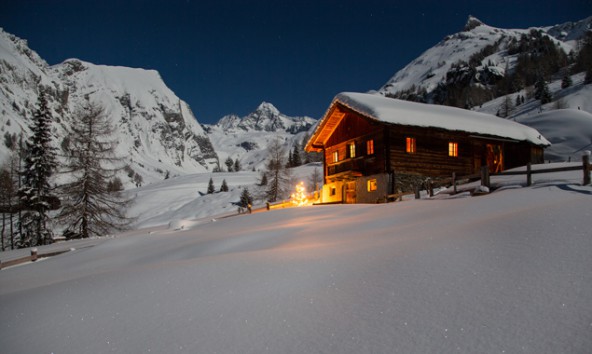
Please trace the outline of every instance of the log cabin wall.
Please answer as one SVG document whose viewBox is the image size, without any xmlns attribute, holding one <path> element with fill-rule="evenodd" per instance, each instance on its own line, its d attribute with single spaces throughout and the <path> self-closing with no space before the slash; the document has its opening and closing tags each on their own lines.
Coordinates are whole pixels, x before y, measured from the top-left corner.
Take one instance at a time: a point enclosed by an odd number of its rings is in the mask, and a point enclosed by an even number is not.
<svg viewBox="0 0 592 354">
<path fill-rule="evenodd" d="M 328 140 L 324 151 L 325 165 L 325 176 L 328 183 L 343 178 L 343 173 L 352 173 L 356 175 L 369 175 L 384 172 L 384 167 L 385 155 L 383 147 L 384 143 L 383 125 L 379 123 L 361 117 L 349 111 Z M 355 144 L 355 156 L 351 156 L 351 144 Z M 335 153 L 337 153 L 337 161 L 335 161 Z M 371 147 L 369 147 L 369 141 L 371 141 Z"/>
<path fill-rule="evenodd" d="M 396 176 L 410 175 L 432 177 L 448 177 L 454 172 L 459 176 L 477 174 L 481 166 L 488 164 L 488 145 L 502 152 L 501 170 L 525 165 L 529 162 L 536 163 L 543 163 L 543 148 L 524 142 L 517 142 L 491 137 L 475 136 L 469 133 L 435 128 L 397 125 L 381 122 L 362 116 L 346 107 L 339 106 L 334 108 L 345 115 L 331 133 L 324 147 L 325 182 L 352 181 L 360 177 L 392 173 Z M 407 152 L 407 138 L 413 138 L 415 143 L 413 152 Z M 449 156 L 449 143 L 456 143 L 457 156 Z M 351 156 L 351 144 L 355 145 L 355 156 Z M 372 141 L 373 151 L 368 151 L 368 141 Z M 335 152 L 339 158 L 335 161 Z"/>
<path fill-rule="evenodd" d="M 460 175 L 468 175 L 474 173 L 476 169 L 476 160 L 481 160 L 481 144 L 476 143 L 470 139 L 468 134 L 461 132 L 451 132 L 439 129 L 404 126 L 389 126 L 390 150 L 390 164 L 395 173 L 409 173 L 433 177 L 449 175 L 454 172 Z M 407 137 L 415 140 L 415 152 L 407 152 Z M 449 156 L 449 143 L 457 143 L 457 156 Z"/>
</svg>

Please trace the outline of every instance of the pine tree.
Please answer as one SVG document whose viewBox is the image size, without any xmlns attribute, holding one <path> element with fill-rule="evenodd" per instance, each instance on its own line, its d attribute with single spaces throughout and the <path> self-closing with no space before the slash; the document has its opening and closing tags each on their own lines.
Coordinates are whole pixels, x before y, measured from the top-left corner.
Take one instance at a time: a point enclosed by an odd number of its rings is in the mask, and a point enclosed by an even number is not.
<svg viewBox="0 0 592 354">
<path fill-rule="evenodd" d="M 220 192 L 228 192 L 229 190 L 226 180 L 224 179 L 222 182 L 222 184 L 220 188 Z"/>
<path fill-rule="evenodd" d="M 267 177 L 267 175 L 264 171 L 261 176 L 260 183 L 259 181 L 259 186 L 266 186 L 268 182 Z"/>
<path fill-rule="evenodd" d="M 130 201 L 123 198 L 116 189 L 122 188 L 121 181 L 116 177 L 116 173 L 124 167 L 118 167 L 123 164 L 122 160 L 114 155 L 117 142 L 112 136 L 114 131 L 102 107 L 92 103 L 85 103 L 76 110 L 74 119 L 71 128 L 69 145 L 66 149 L 67 162 L 64 171 L 72 175 L 72 181 L 60 187 L 63 198 L 63 207 L 57 217 L 63 223 L 67 226 L 66 235 L 74 237 L 87 238 L 91 236 L 104 236 L 116 230 L 124 230 L 130 221 L 125 215 L 125 209 Z"/>
<path fill-rule="evenodd" d="M 541 104 L 545 104 L 550 102 L 552 101 L 552 97 L 548 86 L 545 80 L 541 78 L 535 83 L 535 93 L 534 95 L 535 99 L 540 100 Z"/>
<path fill-rule="evenodd" d="M 210 178 L 208 184 L 207 190 L 207 194 L 213 194 L 215 192 L 214 183 L 212 178 Z"/>
<path fill-rule="evenodd" d="M 10 249 L 17 247 L 16 238 L 19 235 L 14 228 L 15 224 L 14 217 L 15 213 L 20 213 L 20 202 L 18 194 L 20 180 L 19 167 L 21 163 L 21 158 L 20 154 L 17 150 L 9 156 L 8 160 L 0 171 L 0 207 L 2 215 L 2 233 L 3 241 L 6 241 L 6 246 L 2 243 L 3 251 L 10 243 Z"/>
<path fill-rule="evenodd" d="M 225 162 L 225 164 L 227 167 L 227 171 L 229 172 L 233 172 L 233 170 L 234 162 L 231 157 L 228 157 Z"/>
<path fill-rule="evenodd" d="M 564 88 L 570 87 L 573 83 L 573 82 L 570 75 L 566 74 L 563 77 L 561 85 L 561 88 L 566 89 Z"/>
<path fill-rule="evenodd" d="M 236 158 L 234 162 L 234 172 L 239 172 L 241 170 L 241 166 L 240 162 L 238 158 Z"/>
<path fill-rule="evenodd" d="M 509 95 L 506 95 L 499 109 L 499 116 L 503 118 L 505 118 L 509 117 L 512 113 L 514 109 L 514 107 L 511 99 Z"/>
<path fill-rule="evenodd" d="M 302 160 L 300 156 L 300 146 L 299 144 L 295 144 L 292 154 L 292 167 L 297 167 L 302 165 Z"/>
<path fill-rule="evenodd" d="M 238 204 L 239 204 L 240 207 L 244 208 L 248 208 L 252 203 L 253 199 L 248 189 L 249 188 L 244 188 L 241 194 L 240 200 Z"/>
<path fill-rule="evenodd" d="M 286 168 L 289 168 L 294 167 L 293 160 L 293 158 L 292 151 L 289 151 L 288 154 L 288 162 L 286 164 Z"/>
<path fill-rule="evenodd" d="M 26 154 L 23 173 L 23 185 L 19 191 L 21 198 L 21 203 L 26 210 L 19 221 L 22 227 L 23 233 L 20 240 L 22 247 L 47 244 L 52 242 L 53 235 L 48 226 L 49 218 L 48 212 L 59 203 L 50 185 L 50 179 L 57 166 L 56 159 L 56 150 L 52 145 L 51 125 L 53 119 L 44 90 L 40 90 L 38 101 L 38 107 L 34 114 L 30 128 L 33 134 L 26 143 Z"/>
<path fill-rule="evenodd" d="M 584 84 L 591 84 L 592 82 L 592 69 L 588 69 L 586 72 L 586 74 L 584 80 Z"/>
</svg>

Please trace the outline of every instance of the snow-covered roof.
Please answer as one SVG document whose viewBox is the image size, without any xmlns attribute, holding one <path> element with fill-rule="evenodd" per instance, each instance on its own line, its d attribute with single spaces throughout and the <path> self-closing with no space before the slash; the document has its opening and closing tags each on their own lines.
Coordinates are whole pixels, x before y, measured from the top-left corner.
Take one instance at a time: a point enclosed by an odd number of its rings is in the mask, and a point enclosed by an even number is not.
<svg viewBox="0 0 592 354">
<path fill-rule="evenodd" d="M 454 131 L 461 131 L 481 135 L 499 137 L 519 141 L 527 141 L 539 146 L 547 146 L 552 144 L 536 130 L 516 122 L 504 119 L 491 115 L 447 106 L 424 104 L 388 98 L 381 95 L 345 92 L 337 95 L 334 100 L 332 106 L 337 102 L 369 118 L 382 122 L 410 126 L 439 128 Z"/>
</svg>

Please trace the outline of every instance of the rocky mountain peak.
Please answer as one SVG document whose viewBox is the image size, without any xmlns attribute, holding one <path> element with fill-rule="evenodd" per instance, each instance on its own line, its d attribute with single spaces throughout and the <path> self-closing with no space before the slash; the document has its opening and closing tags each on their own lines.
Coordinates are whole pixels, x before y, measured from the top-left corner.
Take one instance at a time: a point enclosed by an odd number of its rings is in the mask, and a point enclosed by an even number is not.
<svg viewBox="0 0 592 354">
<path fill-rule="evenodd" d="M 463 29 L 463 30 L 467 32 L 479 26 L 484 25 L 484 23 L 477 18 L 471 15 L 470 14 Z"/>
</svg>

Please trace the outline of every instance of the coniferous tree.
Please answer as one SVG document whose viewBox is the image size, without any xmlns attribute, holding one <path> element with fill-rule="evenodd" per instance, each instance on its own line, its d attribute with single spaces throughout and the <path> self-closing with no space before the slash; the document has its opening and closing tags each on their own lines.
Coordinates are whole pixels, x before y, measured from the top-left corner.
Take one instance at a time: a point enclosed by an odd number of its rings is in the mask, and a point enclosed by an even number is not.
<svg viewBox="0 0 592 354">
<path fill-rule="evenodd" d="M 0 170 L 0 205 L 2 216 L 2 234 L 5 239 L 7 245 L 3 247 L 14 249 L 17 245 L 19 233 L 15 229 L 15 224 L 14 215 L 20 212 L 20 202 L 18 193 L 19 189 L 20 178 L 19 167 L 21 163 L 21 158 L 18 151 L 12 153 L 9 157 L 7 162 L 4 167 Z"/>
<path fill-rule="evenodd" d="M 540 100 L 541 104 L 545 104 L 551 102 L 552 98 L 549 88 L 546 82 L 543 78 L 540 78 L 535 84 L 535 91 L 534 95 L 535 99 Z"/>
<path fill-rule="evenodd" d="M 588 69 L 586 72 L 586 74 L 584 80 L 584 84 L 591 84 L 592 82 L 592 69 Z"/>
<path fill-rule="evenodd" d="M 207 190 L 207 194 L 213 194 L 215 191 L 214 183 L 212 178 L 210 178 L 208 184 Z"/>
<path fill-rule="evenodd" d="M 259 181 L 259 186 L 266 186 L 268 182 L 267 177 L 267 175 L 264 171 L 261 176 L 260 183 Z"/>
<path fill-rule="evenodd" d="M 292 154 L 292 167 L 297 167 L 302 165 L 302 160 L 300 156 L 300 149 L 301 149 L 299 144 L 295 144 Z"/>
<path fill-rule="evenodd" d="M 500 117 L 505 118 L 509 117 L 512 113 L 514 109 L 514 107 L 511 99 L 509 95 L 506 95 L 499 109 L 499 115 Z"/>
<path fill-rule="evenodd" d="M 570 87 L 573 83 L 573 82 L 570 75 L 569 74 L 565 74 L 563 77 L 561 85 L 561 88 L 566 89 L 564 88 Z"/>
<path fill-rule="evenodd" d="M 225 164 L 227 167 L 227 171 L 229 172 L 233 172 L 233 170 L 234 162 L 230 156 L 226 159 Z"/>
<path fill-rule="evenodd" d="M 234 172 L 239 172 L 241 169 L 242 168 L 240 162 L 238 158 L 236 158 L 234 162 Z"/>
<path fill-rule="evenodd" d="M 26 143 L 26 149 L 23 173 L 23 184 L 19 191 L 22 206 L 26 209 L 19 221 L 22 227 L 23 232 L 20 239 L 21 247 L 26 247 L 47 244 L 52 242 L 53 234 L 48 225 L 49 219 L 48 211 L 59 203 L 56 198 L 50 185 L 50 179 L 57 166 L 56 159 L 56 150 L 51 144 L 53 138 L 51 134 L 51 126 L 53 119 L 44 90 L 40 90 L 38 101 L 38 107 L 34 114 L 30 128 L 33 134 Z"/>
<path fill-rule="evenodd" d="M 220 192 L 228 192 L 229 190 L 226 180 L 224 179 L 222 182 L 222 184 L 220 188 Z"/>
<path fill-rule="evenodd" d="M 288 151 L 288 160 L 286 164 L 286 167 L 289 168 L 294 167 L 293 160 L 292 151 Z"/>
<path fill-rule="evenodd" d="M 240 200 L 239 202 L 239 206 L 243 208 L 248 208 L 251 204 L 252 206 L 253 199 L 248 189 L 249 188 L 244 188 L 241 194 Z"/>
<path fill-rule="evenodd" d="M 104 236 L 116 230 L 124 230 L 131 220 L 125 217 L 125 209 L 130 201 L 123 198 L 117 189 L 122 188 L 121 181 L 115 176 L 123 164 L 122 160 L 115 155 L 115 149 L 117 142 L 112 136 L 114 131 L 102 107 L 96 104 L 87 102 L 77 109 L 75 119 L 72 124 L 69 145 L 66 149 L 67 162 L 64 171 L 72 175 L 72 181 L 60 187 L 63 198 L 63 207 L 57 217 L 63 223 L 67 226 L 66 236 L 86 238 L 93 236 Z"/>
</svg>

